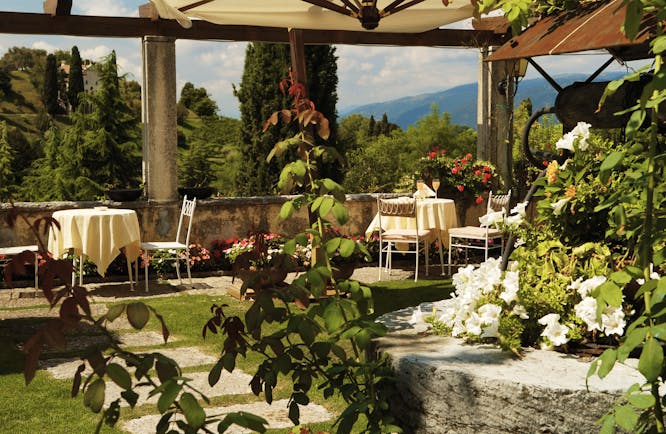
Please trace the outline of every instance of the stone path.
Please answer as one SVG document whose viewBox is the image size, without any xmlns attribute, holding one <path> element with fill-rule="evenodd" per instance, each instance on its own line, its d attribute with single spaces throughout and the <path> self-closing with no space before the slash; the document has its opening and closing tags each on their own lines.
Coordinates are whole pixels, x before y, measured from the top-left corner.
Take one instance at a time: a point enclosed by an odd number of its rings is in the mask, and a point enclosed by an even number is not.
<svg viewBox="0 0 666 434">
<path fill-rule="evenodd" d="M 288 400 L 279 400 L 270 405 L 252 394 L 249 385 L 252 376 L 238 369 L 231 373 L 223 371 L 220 379 L 214 387 L 208 385 L 208 368 L 218 360 L 195 347 L 162 348 L 151 350 L 164 342 L 162 336 L 154 331 L 134 331 L 125 318 L 121 317 L 106 326 L 117 334 L 118 341 L 126 347 L 140 349 L 144 352 L 156 351 L 174 360 L 183 368 L 195 368 L 197 372 L 187 372 L 183 375 L 192 380 L 189 384 L 209 398 L 236 395 L 247 395 L 251 397 L 252 403 L 206 408 L 207 414 L 223 417 L 226 413 L 242 411 L 259 415 L 268 420 L 270 428 L 285 428 L 293 425 L 288 417 Z M 130 292 L 127 283 L 113 284 L 87 284 L 95 317 L 105 313 L 105 303 L 150 297 L 165 297 L 184 292 L 188 294 L 225 295 L 240 284 L 238 280 L 234 285 L 230 276 L 213 276 L 193 279 L 193 288 L 179 287 L 177 279 L 158 283 L 151 281 L 150 293 L 146 294 L 141 283 L 136 291 Z M 13 310 L 0 310 L 0 320 L 12 319 L 25 320 L 26 326 L 22 332 L 29 336 L 35 327 L 35 319 L 57 317 L 57 311 L 51 310 L 40 292 L 28 289 L 0 290 L 0 306 Z M 54 352 L 51 357 L 40 361 L 40 368 L 45 370 L 56 379 L 72 379 L 81 361 L 73 355 L 69 357 Z M 322 405 L 311 403 L 300 408 L 302 424 L 331 420 L 335 417 Z M 128 421 L 121 428 L 131 433 L 153 432 L 160 416 L 155 409 L 153 414 Z M 96 346 L 105 347 L 104 336 L 82 335 L 70 340 L 75 352 Z M 352 278 L 364 282 L 377 281 L 378 268 L 368 267 L 358 269 Z M 106 382 L 105 406 L 109 404 L 120 396 L 121 388 L 111 382 Z M 139 396 L 138 405 L 155 405 L 159 396 L 148 397 L 148 388 L 135 388 Z M 397 269 L 389 276 L 383 272 L 383 280 L 393 280 L 409 278 L 414 273 Z M 241 433 L 252 432 L 233 425 L 227 433 Z M 171 336 L 169 342 L 178 342 L 178 336 Z M 84 378 L 91 373 L 89 368 L 84 373 Z M 128 405 L 121 399 L 121 405 Z"/>
</svg>

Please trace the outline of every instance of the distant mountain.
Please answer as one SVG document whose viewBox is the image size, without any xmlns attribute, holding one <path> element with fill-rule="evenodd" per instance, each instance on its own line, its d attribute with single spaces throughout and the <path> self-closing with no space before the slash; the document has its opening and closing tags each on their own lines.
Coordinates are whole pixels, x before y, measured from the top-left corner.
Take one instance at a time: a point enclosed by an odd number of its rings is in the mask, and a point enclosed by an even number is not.
<svg viewBox="0 0 666 434">
<path fill-rule="evenodd" d="M 438 105 L 440 112 L 448 112 L 451 116 L 451 122 L 458 125 L 464 125 L 476 129 L 477 125 L 477 83 L 471 83 L 447 89 L 439 92 L 406 97 L 388 101 L 359 106 L 341 110 L 340 117 L 344 117 L 352 114 L 360 114 L 368 117 L 372 115 L 378 120 L 386 113 L 390 122 L 397 124 L 404 129 L 431 112 L 431 106 L 434 102 Z M 529 96 L 535 109 L 554 106 L 557 91 L 544 78 L 534 78 L 520 81 L 515 99 L 516 106 Z M 588 74 L 568 74 L 552 77 L 560 86 L 564 87 L 576 81 L 583 81 L 587 79 Z M 602 74 L 595 81 L 613 80 L 621 77 L 622 73 L 617 72 Z"/>
</svg>

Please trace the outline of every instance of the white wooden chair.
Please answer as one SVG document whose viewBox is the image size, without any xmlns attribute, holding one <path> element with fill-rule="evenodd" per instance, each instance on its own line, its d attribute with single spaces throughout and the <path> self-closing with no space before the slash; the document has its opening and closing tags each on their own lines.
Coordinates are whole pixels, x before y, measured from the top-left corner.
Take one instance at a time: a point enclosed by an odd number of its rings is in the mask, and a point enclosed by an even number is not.
<svg viewBox="0 0 666 434">
<path fill-rule="evenodd" d="M 504 242 L 504 234 L 502 230 L 493 227 L 489 224 L 478 226 L 468 226 L 456 228 L 452 228 L 448 230 L 449 239 L 448 260 L 448 273 L 451 274 L 452 249 L 457 248 L 465 249 L 465 263 L 467 263 L 467 258 L 468 250 L 484 250 L 484 260 L 487 260 L 490 251 L 499 249 L 501 254 L 503 254 Z M 502 221 L 508 212 L 511 195 L 511 189 L 507 194 L 501 195 L 493 195 L 492 191 L 489 193 L 487 205 L 487 215 L 494 212 L 502 212 Z"/>
<path fill-rule="evenodd" d="M 429 259 L 429 246 L 432 232 L 428 229 L 421 229 L 419 225 L 415 199 L 408 198 L 386 199 L 378 198 L 379 232 L 379 243 L 380 247 L 379 256 L 379 278 L 381 281 L 382 267 L 382 254 L 386 253 L 386 268 L 390 276 L 392 267 L 392 254 L 393 250 L 397 244 L 407 245 L 409 249 L 405 250 L 399 249 L 399 253 L 415 254 L 415 275 L 414 280 L 418 281 L 419 261 L 419 255 L 422 250 L 425 254 L 426 275 L 428 275 Z M 398 217 L 414 219 L 414 229 L 385 229 L 381 219 L 384 217 Z"/>
<path fill-rule="evenodd" d="M 192 283 L 189 255 L 189 245 L 190 235 L 196 203 L 196 198 L 189 200 L 184 196 L 179 218 L 175 241 L 142 242 L 141 245 L 142 250 L 149 255 L 150 251 L 165 250 L 171 250 L 175 252 L 173 257 L 164 259 L 169 260 L 176 261 L 176 271 L 180 283 L 182 286 L 182 279 L 180 271 L 181 252 L 184 255 L 190 287 Z M 145 290 L 148 291 L 148 263 L 144 266 L 145 274 Z M 186 224 L 184 224 L 185 217 L 187 220 Z M 184 242 L 182 241 L 184 236 Z"/>
<path fill-rule="evenodd" d="M 5 257 L 14 256 L 26 251 L 31 251 L 34 255 L 34 285 L 35 289 L 39 289 L 38 282 L 38 270 L 39 260 L 38 245 L 25 245 L 23 246 L 0 247 L 0 255 Z"/>
</svg>

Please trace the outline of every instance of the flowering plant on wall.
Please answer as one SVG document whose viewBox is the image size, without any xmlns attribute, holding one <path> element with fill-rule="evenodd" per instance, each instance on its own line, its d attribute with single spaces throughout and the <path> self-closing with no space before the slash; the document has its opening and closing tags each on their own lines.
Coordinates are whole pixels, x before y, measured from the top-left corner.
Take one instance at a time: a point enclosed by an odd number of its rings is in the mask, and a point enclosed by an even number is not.
<svg viewBox="0 0 666 434">
<path fill-rule="evenodd" d="M 432 185 L 432 179 L 440 179 L 440 186 L 438 190 L 438 197 L 455 199 L 459 218 L 464 225 L 464 212 L 472 203 L 480 204 L 484 202 L 484 194 L 491 189 L 497 189 L 499 180 L 496 176 L 496 169 L 490 162 L 474 159 L 473 155 L 469 153 L 459 159 L 448 155 L 445 150 L 436 146 L 417 162 L 419 169 L 416 176 L 424 180 L 427 184 Z"/>
<path fill-rule="evenodd" d="M 474 340 L 493 339 L 504 348 L 519 353 L 522 346 L 540 346 L 569 350 L 589 344 L 615 345 L 624 338 L 627 326 L 637 314 L 633 306 L 635 292 L 646 280 L 633 264 L 637 232 L 627 229 L 640 223 L 643 196 L 633 193 L 636 175 L 644 163 L 621 144 L 614 144 L 589 133 L 589 125 L 579 124 L 572 132 L 568 133 L 556 145 L 567 153 L 568 158 L 551 162 L 538 182 L 536 207 L 538 214 L 534 221 L 526 221 L 526 203 L 519 203 L 503 221 L 503 228 L 516 239 L 507 270 L 502 271 L 499 260 L 491 259 L 476 269 L 470 266 L 459 270 L 453 277 L 455 292 L 451 299 L 435 303 L 434 314 L 427 316 L 418 310 L 412 321 L 427 321 L 435 331 Z M 664 273 L 656 265 L 648 278 L 654 281 Z M 663 261 L 655 249 L 655 260 Z"/>
</svg>

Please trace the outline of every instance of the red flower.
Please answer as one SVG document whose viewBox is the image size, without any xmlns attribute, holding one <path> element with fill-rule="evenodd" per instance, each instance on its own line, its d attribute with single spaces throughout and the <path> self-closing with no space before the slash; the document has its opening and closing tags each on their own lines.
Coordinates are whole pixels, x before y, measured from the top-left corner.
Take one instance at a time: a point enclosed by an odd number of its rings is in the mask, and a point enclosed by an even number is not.
<svg viewBox="0 0 666 434">
<path fill-rule="evenodd" d="M 544 160 L 542 163 L 543 166 L 546 167 L 550 164 L 549 163 L 547 160 Z"/>
<path fill-rule="evenodd" d="M 428 158 L 433 159 L 435 159 L 437 157 L 437 153 L 434 151 L 428 153 Z"/>
<path fill-rule="evenodd" d="M 468 160 L 469 159 L 464 158 L 462 160 L 461 158 L 461 162 L 463 165 L 467 164 Z"/>
<path fill-rule="evenodd" d="M 451 169 L 452 174 L 456 175 L 459 172 L 460 168 L 456 166 Z"/>
<path fill-rule="evenodd" d="M 469 154 L 466 154 L 465 159 L 469 160 L 473 158 L 472 154 L 471 153 L 467 153 Z"/>
<path fill-rule="evenodd" d="M 475 199 L 476 204 L 480 204 L 483 203 L 484 200 L 483 197 L 479 196 Z"/>
<path fill-rule="evenodd" d="M 444 149 L 443 149 L 440 151 L 441 155 L 445 155 L 446 154 L 446 150 Z"/>
<path fill-rule="evenodd" d="M 488 173 L 484 174 L 484 179 L 486 180 L 490 180 L 492 178 L 492 174 Z"/>
<path fill-rule="evenodd" d="M 475 170 L 474 175 L 476 176 L 480 176 L 482 174 L 481 170 L 477 170 L 479 169 Z"/>
<path fill-rule="evenodd" d="M 464 186 L 462 185 L 458 185 L 457 188 L 460 192 L 463 192 L 464 190 Z"/>
<path fill-rule="evenodd" d="M 484 184 L 485 184 L 489 181 L 485 178 L 480 181 Z"/>
<path fill-rule="evenodd" d="M 432 150 L 434 151 L 438 151 L 439 150 L 439 146 L 438 145 L 434 145 L 436 146 L 433 146 Z"/>
<path fill-rule="evenodd" d="M 488 172 L 487 173 L 491 171 L 490 167 L 488 166 L 484 166 L 483 168 L 484 172 Z"/>
</svg>

